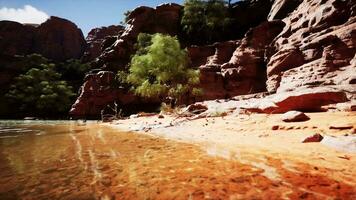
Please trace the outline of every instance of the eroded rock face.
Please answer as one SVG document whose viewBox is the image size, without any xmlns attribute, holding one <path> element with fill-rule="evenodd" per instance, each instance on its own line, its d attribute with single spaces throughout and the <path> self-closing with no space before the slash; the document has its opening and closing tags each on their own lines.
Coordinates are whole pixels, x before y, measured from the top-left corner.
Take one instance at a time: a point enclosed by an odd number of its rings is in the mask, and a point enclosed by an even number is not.
<svg viewBox="0 0 356 200">
<path fill-rule="evenodd" d="M 356 57 L 355 53 L 356 45 L 356 6 L 353 0 L 342 1 L 338 0 L 277 0 L 273 1 L 263 0 L 241 2 L 234 4 L 232 14 L 244 19 L 248 23 L 259 25 L 249 30 L 242 39 L 222 42 L 205 46 L 187 46 L 192 68 L 200 68 L 200 85 L 203 89 L 204 95 L 195 101 L 224 98 L 228 98 L 238 95 L 267 91 L 271 93 L 277 93 L 264 105 L 257 106 L 260 111 L 269 113 L 284 112 L 291 110 L 318 110 L 321 106 L 355 99 L 356 95 L 350 89 L 356 82 L 355 72 L 356 64 Z M 164 33 L 176 36 L 180 31 L 180 15 L 182 7 L 175 4 L 165 4 L 155 8 L 139 7 L 130 14 L 128 25 L 120 36 L 107 42 L 108 46 L 98 59 L 97 66 L 115 72 L 126 67 L 130 57 L 135 52 L 133 47 L 140 32 L 151 33 Z M 338 91 L 330 91 L 324 88 L 330 86 L 340 86 Z M 252 25 L 236 24 L 242 30 L 247 29 Z M 248 18 L 252 13 L 256 13 L 255 18 Z M 239 31 L 231 31 L 237 35 Z M 265 7 L 260 3 L 265 3 Z"/>
<path fill-rule="evenodd" d="M 87 38 L 86 39 L 87 43 L 87 47 L 83 57 L 82 59 L 84 62 L 88 62 L 93 60 L 100 56 L 101 53 L 107 48 L 113 44 L 113 41 L 110 45 L 108 40 L 114 40 L 121 35 L 124 29 L 124 27 L 119 25 L 112 25 L 112 26 L 96 28 L 92 29 L 88 34 Z"/>
<path fill-rule="evenodd" d="M 332 0 L 327 0 L 323 1 L 317 0 L 304 1 L 298 5 L 299 6 L 282 21 L 287 24 L 283 31 L 274 41 L 269 50 L 269 61 L 267 65 L 267 73 L 268 77 L 267 86 L 268 91 L 273 92 L 278 92 L 289 91 L 302 86 L 336 85 L 353 84 L 356 65 L 353 61 L 355 56 L 356 48 L 356 4 L 351 0 L 344 1 Z M 274 7 L 284 5 L 286 1 L 276 1 Z M 275 12 L 272 9 L 271 13 Z"/>
<path fill-rule="evenodd" d="M 119 94 L 119 90 L 114 88 L 114 81 L 115 75 L 113 72 L 105 71 L 101 71 L 96 74 L 89 74 L 85 77 L 85 81 L 83 85 L 80 90 L 80 95 L 77 100 L 73 105 L 70 111 L 70 115 L 79 117 L 92 116 L 96 116 L 101 113 L 101 111 L 104 107 L 118 99 Z M 128 101 L 131 98 L 127 98 Z"/>
<path fill-rule="evenodd" d="M 253 93 L 265 91 L 266 73 L 266 65 L 264 57 L 266 49 L 271 42 L 282 30 L 284 26 L 284 23 L 280 21 L 274 21 L 270 22 L 266 22 L 248 31 L 243 39 L 239 41 L 230 41 L 209 46 L 203 47 L 193 47 L 189 48 L 189 55 L 194 64 L 206 63 L 199 67 L 201 76 L 201 86 L 204 91 L 203 99 L 229 98 L 237 95 Z"/>
<path fill-rule="evenodd" d="M 82 32 L 75 24 L 67 20 L 56 17 L 51 17 L 50 19 L 38 26 L 28 25 L 24 25 L 16 22 L 4 21 L 0 21 L 0 54 L 8 56 L 21 55 L 27 55 L 33 53 L 39 53 L 46 57 L 55 61 L 62 61 L 73 58 L 79 59 L 83 55 L 86 45 Z"/>
</svg>

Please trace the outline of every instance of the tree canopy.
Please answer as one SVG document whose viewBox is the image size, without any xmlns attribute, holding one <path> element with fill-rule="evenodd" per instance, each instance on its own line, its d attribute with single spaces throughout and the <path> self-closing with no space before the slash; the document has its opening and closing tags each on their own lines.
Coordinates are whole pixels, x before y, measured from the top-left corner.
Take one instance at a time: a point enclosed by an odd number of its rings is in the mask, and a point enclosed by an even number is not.
<svg viewBox="0 0 356 200">
<path fill-rule="evenodd" d="M 222 33 L 226 27 L 230 24 L 231 20 L 228 15 L 228 7 L 224 0 L 185 0 L 184 5 L 184 12 L 182 17 L 181 24 L 185 33 L 191 42 L 199 44 L 212 42 L 221 39 L 219 33 Z"/>
<path fill-rule="evenodd" d="M 72 87 L 68 85 L 66 81 L 60 80 L 61 76 L 62 75 L 55 71 L 55 64 L 41 64 L 36 67 L 31 68 L 31 69 L 15 78 L 14 83 L 10 86 L 10 90 L 6 95 L 6 97 L 13 101 L 17 105 L 21 112 L 37 116 L 51 116 L 56 115 L 59 113 L 66 114 L 68 111 L 72 103 L 72 97 L 75 95 L 72 90 Z"/>
<path fill-rule="evenodd" d="M 132 58 L 130 65 L 129 73 L 126 79 L 133 87 L 135 93 L 143 97 L 160 97 L 162 98 L 168 96 L 178 100 L 183 94 L 193 90 L 194 86 L 199 82 L 199 76 L 198 71 L 188 68 L 188 60 L 187 51 L 181 48 L 180 44 L 176 37 L 172 37 L 167 35 L 158 34 L 150 35 L 141 33 L 138 38 L 137 47 L 137 53 Z"/>
</svg>

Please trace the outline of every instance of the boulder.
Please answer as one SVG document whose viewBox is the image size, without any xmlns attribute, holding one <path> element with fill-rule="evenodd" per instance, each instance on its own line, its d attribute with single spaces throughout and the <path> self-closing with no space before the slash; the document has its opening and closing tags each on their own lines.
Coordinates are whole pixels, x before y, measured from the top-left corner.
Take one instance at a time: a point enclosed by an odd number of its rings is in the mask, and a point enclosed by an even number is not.
<svg viewBox="0 0 356 200">
<path fill-rule="evenodd" d="M 314 134 L 313 136 L 310 136 L 306 138 L 301 142 L 304 143 L 309 143 L 320 142 L 322 141 L 324 137 L 322 135 L 318 134 Z"/>
<path fill-rule="evenodd" d="M 285 113 L 282 116 L 282 121 L 287 122 L 299 122 L 306 121 L 310 119 L 307 115 L 302 112 L 298 111 L 289 111 Z"/>
<path fill-rule="evenodd" d="M 325 105 L 349 101 L 348 100 L 346 93 L 342 91 L 336 89 L 324 87 L 319 87 L 317 88 L 300 88 L 299 90 L 280 93 L 274 94 L 262 99 L 257 99 L 250 103 L 250 105 L 245 107 L 248 110 L 253 112 L 268 113 L 283 113 L 294 110 L 301 111 L 321 111 L 321 107 Z"/>
</svg>

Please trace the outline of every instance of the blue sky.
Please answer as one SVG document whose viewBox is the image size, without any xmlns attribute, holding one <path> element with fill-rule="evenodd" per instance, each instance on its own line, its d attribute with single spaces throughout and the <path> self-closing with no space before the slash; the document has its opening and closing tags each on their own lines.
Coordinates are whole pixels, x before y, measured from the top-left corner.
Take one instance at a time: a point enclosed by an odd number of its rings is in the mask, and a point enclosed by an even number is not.
<svg viewBox="0 0 356 200">
<path fill-rule="evenodd" d="M 25 10 L 31 9 L 36 11 L 38 16 L 42 16 L 46 14 L 49 16 L 56 16 L 68 19 L 81 28 L 85 36 L 92 28 L 117 24 L 123 20 L 123 14 L 125 11 L 133 9 L 140 5 L 154 7 L 162 3 L 171 2 L 182 4 L 184 0 L 148 0 L 144 1 L 134 0 L 0 0 L 0 11 L 8 11 L 4 13 L 12 13 L 9 11 L 16 9 L 24 9 L 24 5 L 30 5 Z M 22 15 L 12 12 L 15 17 L 19 17 Z M 5 16 L 0 14 L 0 20 L 4 20 Z M 25 13 L 23 18 L 29 20 Z"/>
</svg>

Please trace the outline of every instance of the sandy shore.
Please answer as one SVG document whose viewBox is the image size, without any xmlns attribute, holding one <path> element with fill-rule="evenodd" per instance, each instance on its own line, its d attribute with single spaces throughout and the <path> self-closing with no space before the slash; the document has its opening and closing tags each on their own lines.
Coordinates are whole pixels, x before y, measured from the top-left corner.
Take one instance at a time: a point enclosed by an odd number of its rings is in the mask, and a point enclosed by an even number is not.
<svg viewBox="0 0 356 200">
<path fill-rule="evenodd" d="M 111 124 L 70 122 L 59 124 L 26 124 L 14 126 L 11 130 L 19 130 L 32 131 L 25 134 L 19 133 L 13 137 L 5 137 L 0 140 L 0 199 L 108 199 L 258 199 L 355 199 L 356 195 L 355 171 L 354 134 L 355 128 L 345 124 L 355 124 L 355 113 L 309 113 L 310 121 L 299 123 L 285 123 L 280 120 L 280 115 L 241 115 L 191 120 L 184 118 L 175 119 L 166 115 L 163 120 L 155 116 L 119 121 Z M 300 143 L 304 138 L 315 133 L 321 133 L 325 139 L 320 143 Z M 330 129 L 330 126 L 346 128 L 344 130 Z M 137 133 L 121 131 L 135 129 Z M 271 130 L 277 124 L 279 129 Z"/>
<path fill-rule="evenodd" d="M 286 123 L 281 120 L 281 115 L 276 114 L 270 115 L 262 114 L 240 115 L 231 115 L 223 117 L 214 117 L 191 120 L 184 118 L 175 118 L 171 116 L 165 116 L 162 120 L 156 116 L 145 117 L 115 121 L 109 125 L 119 130 L 132 131 L 157 137 L 166 138 L 186 143 L 197 144 L 210 155 L 240 162 L 264 170 L 264 176 L 272 180 L 283 180 L 288 184 L 297 180 L 288 180 L 282 175 L 287 172 L 292 172 L 298 174 L 318 174 L 329 179 L 342 182 L 356 188 L 356 167 L 356 112 L 326 112 L 324 113 L 306 113 L 311 119 L 305 122 Z M 305 138 L 317 133 L 321 134 L 325 138 L 319 143 L 301 143 Z M 355 189 L 351 193 L 356 194 Z"/>
</svg>

